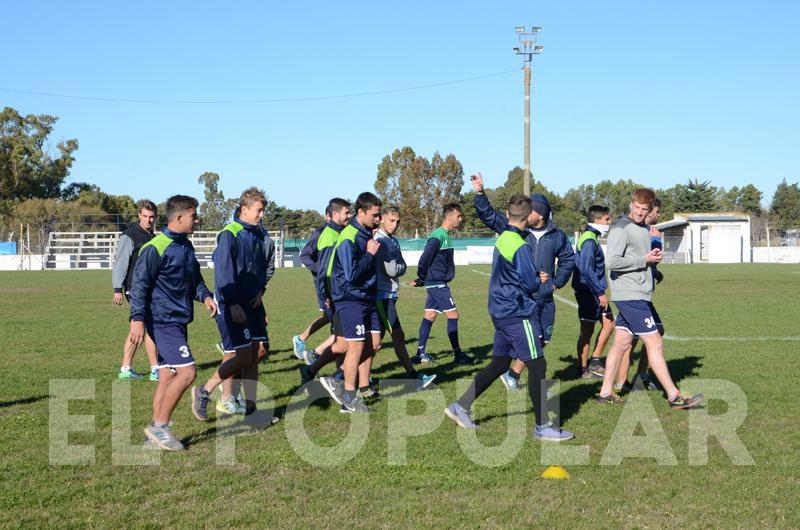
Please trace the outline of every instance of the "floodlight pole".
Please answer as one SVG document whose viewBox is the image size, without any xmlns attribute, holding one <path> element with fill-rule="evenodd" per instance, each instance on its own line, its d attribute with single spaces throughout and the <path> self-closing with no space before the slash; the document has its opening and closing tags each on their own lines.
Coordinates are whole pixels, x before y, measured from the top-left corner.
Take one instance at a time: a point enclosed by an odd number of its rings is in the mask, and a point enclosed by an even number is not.
<svg viewBox="0 0 800 530">
<path fill-rule="evenodd" d="M 532 64 L 533 56 L 543 51 L 543 46 L 537 45 L 538 39 L 538 34 L 542 28 L 535 26 L 528 31 L 522 26 L 515 28 L 518 35 L 519 43 L 519 47 L 514 48 L 515 54 L 523 56 L 524 64 L 523 68 L 525 93 L 524 102 L 524 162 L 523 195 L 530 195 L 530 183 L 531 179 L 530 162 L 530 96 Z"/>
</svg>

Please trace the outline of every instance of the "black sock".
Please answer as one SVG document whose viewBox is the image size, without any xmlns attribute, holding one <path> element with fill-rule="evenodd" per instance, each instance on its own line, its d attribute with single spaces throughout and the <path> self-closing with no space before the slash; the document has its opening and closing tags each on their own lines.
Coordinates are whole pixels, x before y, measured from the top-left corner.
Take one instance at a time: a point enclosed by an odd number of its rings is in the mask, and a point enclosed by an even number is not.
<svg viewBox="0 0 800 530">
<path fill-rule="evenodd" d="M 511 360 L 509 357 L 493 357 L 490 364 L 478 373 L 463 396 L 457 402 L 465 409 L 469 410 L 473 402 L 499 377 L 508 370 Z"/>
<path fill-rule="evenodd" d="M 369 390 L 370 387 L 368 385 L 366 386 L 360 386 L 358 390 L 362 392 L 362 394 Z"/>
<path fill-rule="evenodd" d="M 355 390 L 344 390 L 344 402 L 348 402 L 352 401 L 355 397 Z"/>
<path fill-rule="evenodd" d="M 508 372 L 511 377 L 517 380 L 519 380 L 520 376 L 520 374 L 515 372 L 513 369 L 508 370 Z"/>
<path fill-rule="evenodd" d="M 546 372 L 546 362 L 544 357 L 539 357 L 525 363 L 528 369 L 528 378 L 529 396 L 533 406 L 536 419 L 536 425 L 542 426 L 548 417 L 546 410 L 546 400 L 543 395 L 543 382 Z"/>
</svg>

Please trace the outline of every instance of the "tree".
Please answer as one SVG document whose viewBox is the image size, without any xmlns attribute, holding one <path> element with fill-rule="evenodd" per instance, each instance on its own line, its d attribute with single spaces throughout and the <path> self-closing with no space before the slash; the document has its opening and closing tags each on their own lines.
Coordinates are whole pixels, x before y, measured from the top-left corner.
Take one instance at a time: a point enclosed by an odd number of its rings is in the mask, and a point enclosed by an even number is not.
<svg viewBox="0 0 800 530">
<path fill-rule="evenodd" d="M 785 178 L 778 186 L 773 196 L 771 207 L 771 213 L 773 226 L 779 230 L 800 227 L 800 190 L 797 182 L 789 186 Z"/>
<path fill-rule="evenodd" d="M 222 229 L 232 217 L 238 202 L 236 199 L 232 199 L 226 200 L 223 193 L 219 188 L 219 174 L 212 172 L 205 172 L 198 177 L 198 183 L 204 185 L 204 199 L 199 208 L 204 230 L 218 230 Z"/>
<path fill-rule="evenodd" d="M 17 201 L 34 198 L 58 198 L 61 193 L 61 185 L 67 177 L 74 159 L 73 154 L 78 148 L 78 141 L 73 139 L 57 143 L 58 157 L 52 155 L 46 150 L 48 139 L 58 118 L 47 115 L 32 115 L 23 116 L 8 106 L 0 113 L 0 200 L 8 200 Z"/>
<path fill-rule="evenodd" d="M 727 191 L 723 187 L 718 191 L 717 205 L 719 210 L 744 212 L 757 215 L 761 215 L 761 208 L 762 192 L 757 189 L 754 185 L 750 184 L 740 188 L 736 186 Z"/>
<path fill-rule="evenodd" d="M 712 212 L 718 210 L 717 195 L 717 188 L 711 185 L 709 181 L 690 180 L 689 179 L 688 184 L 677 189 L 677 193 L 675 199 L 675 207 L 677 211 L 689 213 L 696 212 Z"/>
<path fill-rule="evenodd" d="M 450 154 L 443 158 L 437 151 L 429 162 L 424 156 L 418 156 L 411 147 L 403 147 L 384 157 L 378 167 L 375 190 L 384 203 L 396 205 L 402 212 L 404 221 L 401 226 L 404 233 L 413 233 L 417 231 L 430 232 L 441 219 L 443 205 L 448 202 L 460 202 L 460 191 L 463 186 L 463 167 L 454 155 Z"/>
</svg>

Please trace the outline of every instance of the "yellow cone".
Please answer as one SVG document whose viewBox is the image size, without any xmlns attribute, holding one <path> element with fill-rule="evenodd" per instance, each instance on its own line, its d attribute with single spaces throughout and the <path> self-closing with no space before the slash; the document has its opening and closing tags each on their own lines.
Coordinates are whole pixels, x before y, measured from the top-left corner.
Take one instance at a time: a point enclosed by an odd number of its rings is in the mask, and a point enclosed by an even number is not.
<svg viewBox="0 0 800 530">
<path fill-rule="evenodd" d="M 558 465 L 552 465 L 547 467 L 544 471 L 541 476 L 542 478 L 551 479 L 569 479 L 570 477 L 569 473 L 562 466 Z"/>
</svg>

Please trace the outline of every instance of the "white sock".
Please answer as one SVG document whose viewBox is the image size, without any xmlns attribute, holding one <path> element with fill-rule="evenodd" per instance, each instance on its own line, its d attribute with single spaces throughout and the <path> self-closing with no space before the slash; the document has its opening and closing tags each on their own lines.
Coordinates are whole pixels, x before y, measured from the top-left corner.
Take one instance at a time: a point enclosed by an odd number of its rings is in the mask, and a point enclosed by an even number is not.
<svg viewBox="0 0 800 530">
<path fill-rule="evenodd" d="M 120 367 L 120 372 L 126 372 L 130 371 L 131 367 L 128 365 L 124 365 Z"/>
<path fill-rule="evenodd" d="M 157 365 L 151 365 L 151 371 L 157 371 L 159 369 L 159 365 L 155 364 Z"/>
</svg>

